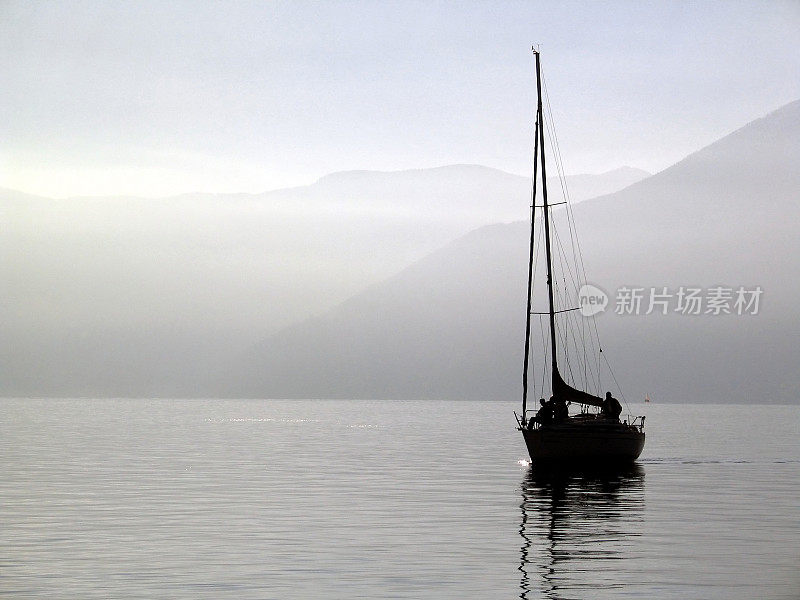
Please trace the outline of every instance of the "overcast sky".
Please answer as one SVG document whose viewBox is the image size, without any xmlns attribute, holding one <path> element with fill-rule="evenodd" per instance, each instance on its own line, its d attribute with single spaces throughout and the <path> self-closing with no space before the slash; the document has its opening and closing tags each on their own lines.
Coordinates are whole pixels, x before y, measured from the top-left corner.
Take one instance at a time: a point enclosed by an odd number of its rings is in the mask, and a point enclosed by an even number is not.
<svg viewBox="0 0 800 600">
<path fill-rule="evenodd" d="M 308 183 L 329 172 L 354 169 L 391 170 L 473 162 L 522 174 L 529 172 L 535 87 L 531 44 L 539 44 L 567 173 L 599 172 L 627 164 L 655 172 L 751 120 L 800 97 L 800 2 L 345 2 L 0 2 L 0 186 L 51 196 L 126 194 L 154 196 L 193 191 L 258 191 Z"/>
</svg>

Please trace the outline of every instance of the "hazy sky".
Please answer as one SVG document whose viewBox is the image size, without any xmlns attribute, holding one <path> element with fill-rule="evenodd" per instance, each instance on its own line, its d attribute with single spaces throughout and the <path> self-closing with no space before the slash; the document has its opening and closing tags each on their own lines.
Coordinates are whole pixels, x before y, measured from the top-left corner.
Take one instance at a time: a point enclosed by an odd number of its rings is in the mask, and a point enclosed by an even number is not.
<svg viewBox="0 0 800 600">
<path fill-rule="evenodd" d="M 390 170 L 473 162 L 523 174 L 529 171 L 535 83 L 530 45 L 539 43 L 567 172 L 599 172 L 627 164 L 655 172 L 751 120 L 800 97 L 800 2 L 234 2 L 0 2 L 0 186 L 51 196 L 125 194 L 155 196 L 191 191 L 257 191 L 308 183 L 329 172 L 352 169 Z"/>
</svg>

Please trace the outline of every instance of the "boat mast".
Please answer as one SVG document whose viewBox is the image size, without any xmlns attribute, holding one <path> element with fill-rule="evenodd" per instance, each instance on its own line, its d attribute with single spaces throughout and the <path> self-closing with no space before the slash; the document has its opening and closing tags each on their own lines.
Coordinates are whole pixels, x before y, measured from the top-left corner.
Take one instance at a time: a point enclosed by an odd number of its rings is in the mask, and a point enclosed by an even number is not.
<svg viewBox="0 0 800 600">
<path fill-rule="evenodd" d="M 555 393 L 556 381 L 558 374 L 557 363 L 555 323 L 555 315 L 553 293 L 552 268 L 549 214 L 546 181 L 546 169 L 544 145 L 544 127 L 542 103 L 542 92 L 540 62 L 540 56 L 539 51 L 534 49 L 536 64 L 537 90 L 538 100 L 537 117 L 542 175 L 542 187 L 543 209 L 547 271 L 547 282 L 549 306 L 549 317 L 550 331 L 553 392 Z"/>
<path fill-rule="evenodd" d="M 534 146 L 533 169 L 532 199 L 531 204 L 531 227 L 529 253 L 528 288 L 526 319 L 526 330 L 524 355 L 523 380 L 522 419 L 524 424 L 526 418 L 526 410 L 528 387 L 528 371 L 529 367 L 531 318 L 532 288 L 532 280 L 534 256 L 534 230 L 538 160 L 539 132 L 538 113 L 535 126 Z"/>
</svg>

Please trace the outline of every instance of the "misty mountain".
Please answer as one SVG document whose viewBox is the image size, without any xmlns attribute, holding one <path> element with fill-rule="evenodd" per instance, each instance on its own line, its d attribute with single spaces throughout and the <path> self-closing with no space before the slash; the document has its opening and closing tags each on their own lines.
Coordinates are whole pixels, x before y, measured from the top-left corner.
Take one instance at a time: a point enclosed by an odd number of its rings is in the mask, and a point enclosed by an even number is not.
<svg viewBox="0 0 800 600">
<path fill-rule="evenodd" d="M 350 172 L 328 175 L 312 185 L 254 195 L 191 194 L 168 198 L 74 198 L 58 201 L 0 189 L 0 278 L 4 289 L 0 327 L 0 388 L 5 395 L 204 395 L 203 375 L 246 347 L 280 328 L 331 307 L 368 286 L 387 277 L 474 227 L 508 218 L 517 199 L 527 197 L 530 184 L 526 178 L 475 165 L 456 165 L 434 169 L 393 172 Z M 620 188 L 645 177 L 645 172 L 625 167 L 605 174 L 575 176 L 576 199 Z"/>
<path fill-rule="evenodd" d="M 614 193 L 579 204 L 573 210 L 589 281 L 611 293 L 611 306 L 596 319 L 604 351 L 629 399 L 639 402 L 646 392 L 657 401 L 710 402 L 797 402 L 800 379 L 795 337 L 800 325 L 795 304 L 800 296 L 800 211 L 797 200 L 800 181 L 800 104 L 799 100 L 753 122 L 657 174 Z M 514 398 L 520 395 L 529 224 L 520 222 L 477 229 L 326 313 L 270 336 L 231 366 L 223 388 L 228 395 L 257 397 Z M 615 315 L 614 295 L 619 286 L 708 288 L 717 285 L 763 289 L 758 315 Z M 526 214 L 526 201 L 521 197 L 518 212 Z M 534 364 L 543 359 L 534 352 Z"/>
</svg>

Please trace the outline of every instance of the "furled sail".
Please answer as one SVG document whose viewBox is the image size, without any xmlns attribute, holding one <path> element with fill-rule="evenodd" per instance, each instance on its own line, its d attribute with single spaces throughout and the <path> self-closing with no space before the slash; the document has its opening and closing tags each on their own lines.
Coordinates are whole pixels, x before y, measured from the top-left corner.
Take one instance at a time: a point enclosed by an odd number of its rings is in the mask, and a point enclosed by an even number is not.
<svg viewBox="0 0 800 600">
<path fill-rule="evenodd" d="M 555 397 L 570 402 L 599 407 L 603 407 L 603 399 L 572 387 L 566 383 L 560 375 L 557 366 L 553 372 L 552 390 Z"/>
</svg>

